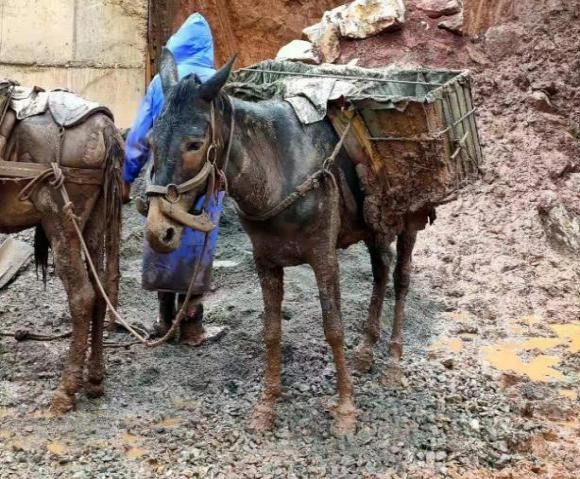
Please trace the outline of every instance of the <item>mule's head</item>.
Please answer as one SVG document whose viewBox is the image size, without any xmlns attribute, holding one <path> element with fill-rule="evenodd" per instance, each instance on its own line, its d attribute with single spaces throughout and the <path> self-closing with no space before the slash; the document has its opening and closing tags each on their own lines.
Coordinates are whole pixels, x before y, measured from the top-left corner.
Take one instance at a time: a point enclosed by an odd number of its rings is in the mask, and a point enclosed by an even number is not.
<svg viewBox="0 0 580 479">
<path fill-rule="evenodd" d="M 188 75 L 179 82 L 177 66 L 170 51 L 164 48 L 161 62 L 160 75 L 165 101 L 164 109 L 155 123 L 149 138 L 154 157 L 154 184 L 159 186 L 180 185 L 197 176 L 215 152 L 208 152 L 212 143 L 212 132 L 211 121 L 212 103 L 227 80 L 233 64 L 233 59 L 203 84 L 196 75 Z M 195 215 L 189 214 L 199 196 L 206 191 L 207 182 L 205 181 L 186 193 L 178 195 L 170 205 L 162 196 L 152 196 L 148 213 L 146 236 L 149 243 L 156 251 L 166 253 L 174 250 L 179 246 L 184 225 L 197 229 Z M 175 220 L 184 216 L 188 217 L 186 221 Z M 175 214 L 167 214 L 169 208 Z"/>
</svg>

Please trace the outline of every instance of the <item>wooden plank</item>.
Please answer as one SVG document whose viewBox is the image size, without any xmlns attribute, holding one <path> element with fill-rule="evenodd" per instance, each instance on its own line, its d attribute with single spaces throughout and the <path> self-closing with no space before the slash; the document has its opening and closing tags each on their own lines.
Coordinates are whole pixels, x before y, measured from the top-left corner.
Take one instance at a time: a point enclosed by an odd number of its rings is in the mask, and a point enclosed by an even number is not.
<svg viewBox="0 0 580 479">
<path fill-rule="evenodd" d="M 0 246 L 0 290 L 13 280 L 20 270 L 27 264 L 33 253 L 33 248 L 28 244 L 11 238 L 7 238 Z"/>
</svg>

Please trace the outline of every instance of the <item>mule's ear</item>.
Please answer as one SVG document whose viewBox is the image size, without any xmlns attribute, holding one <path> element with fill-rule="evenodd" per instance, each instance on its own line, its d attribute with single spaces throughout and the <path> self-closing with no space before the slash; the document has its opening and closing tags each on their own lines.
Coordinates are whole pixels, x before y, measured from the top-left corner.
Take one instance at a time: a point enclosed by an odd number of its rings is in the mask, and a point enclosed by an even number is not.
<svg viewBox="0 0 580 479">
<path fill-rule="evenodd" d="M 200 94 L 203 99 L 210 102 L 216 97 L 221 89 L 227 81 L 231 72 L 234 63 L 237 58 L 237 53 L 219 70 L 201 86 Z"/>
<path fill-rule="evenodd" d="M 163 91 L 166 96 L 171 89 L 178 81 L 178 71 L 176 62 L 174 57 L 171 51 L 167 48 L 163 47 L 162 51 L 160 67 L 160 75 L 162 86 Z"/>
</svg>

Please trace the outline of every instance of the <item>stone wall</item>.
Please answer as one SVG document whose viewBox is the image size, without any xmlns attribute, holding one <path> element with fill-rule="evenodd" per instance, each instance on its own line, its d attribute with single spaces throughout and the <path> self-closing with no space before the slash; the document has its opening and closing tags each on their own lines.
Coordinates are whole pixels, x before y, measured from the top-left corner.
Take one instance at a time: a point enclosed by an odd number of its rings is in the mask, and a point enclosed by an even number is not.
<svg viewBox="0 0 580 479">
<path fill-rule="evenodd" d="M 46 88 L 64 87 L 73 90 L 86 97 L 109 106 L 115 114 L 119 127 L 130 126 L 146 87 L 146 67 L 148 0 L 0 0 L 0 77 L 12 78 L 24 85 L 36 85 Z"/>
</svg>

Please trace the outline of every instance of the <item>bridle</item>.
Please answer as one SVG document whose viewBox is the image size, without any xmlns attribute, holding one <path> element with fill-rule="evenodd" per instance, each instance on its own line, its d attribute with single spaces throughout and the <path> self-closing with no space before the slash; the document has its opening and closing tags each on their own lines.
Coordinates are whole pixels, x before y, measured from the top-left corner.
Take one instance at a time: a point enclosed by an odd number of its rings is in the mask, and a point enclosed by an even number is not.
<svg viewBox="0 0 580 479">
<path fill-rule="evenodd" d="M 224 96 L 231 109 L 231 116 L 230 129 L 222 167 L 218 166 L 217 161 L 225 147 L 219 137 L 217 129 L 215 99 L 210 105 L 210 133 L 211 141 L 204 154 L 201 170 L 192 178 L 178 185 L 172 183 L 165 186 L 154 184 L 154 177 L 146 188 L 145 193 L 147 197 L 158 197 L 160 210 L 164 215 L 187 227 L 207 233 L 215 229 L 217 225 L 212 222 L 207 212 L 211 198 L 221 187 L 227 190 L 226 172 L 230 157 L 235 125 L 235 109 L 233 103 L 228 97 Z M 182 195 L 186 195 L 202 186 L 206 184 L 204 203 L 200 214 L 194 214 L 186 212 L 177 204 Z"/>
</svg>

